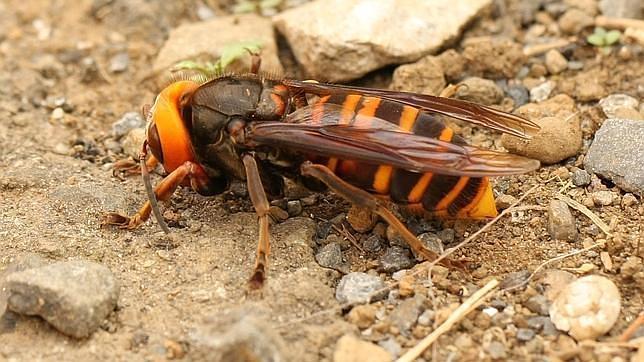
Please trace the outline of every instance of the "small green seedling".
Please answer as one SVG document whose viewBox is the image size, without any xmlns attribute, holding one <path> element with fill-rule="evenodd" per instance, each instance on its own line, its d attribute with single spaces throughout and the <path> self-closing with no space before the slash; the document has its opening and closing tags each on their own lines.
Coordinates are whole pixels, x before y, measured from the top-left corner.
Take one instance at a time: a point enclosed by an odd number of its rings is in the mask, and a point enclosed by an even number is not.
<svg viewBox="0 0 644 362">
<path fill-rule="evenodd" d="M 619 41 L 621 34 L 619 31 L 615 30 L 607 31 L 601 27 L 596 27 L 593 34 L 589 35 L 587 38 L 587 42 L 597 47 L 604 48 L 609 47 Z"/>
<path fill-rule="evenodd" d="M 263 14 L 273 14 L 278 12 L 278 7 L 282 4 L 283 0 L 238 0 L 233 8 L 233 13 L 239 14 L 242 13 L 249 13 L 253 12 Z"/>
<path fill-rule="evenodd" d="M 191 60 L 186 60 L 178 62 L 172 69 L 173 72 L 185 70 L 189 70 L 198 72 L 209 78 L 215 77 L 224 73 L 227 67 L 235 61 L 246 55 L 250 54 L 259 53 L 261 46 L 261 42 L 252 40 L 234 43 L 227 45 L 222 49 L 220 58 L 215 62 L 204 62 L 202 63 Z"/>
</svg>

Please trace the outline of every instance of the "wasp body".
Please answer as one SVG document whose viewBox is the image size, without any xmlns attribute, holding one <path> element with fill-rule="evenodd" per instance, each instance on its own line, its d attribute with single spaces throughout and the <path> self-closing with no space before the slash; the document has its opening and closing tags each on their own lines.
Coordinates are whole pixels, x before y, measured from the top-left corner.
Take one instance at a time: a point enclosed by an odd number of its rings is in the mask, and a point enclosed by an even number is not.
<svg viewBox="0 0 644 362">
<path fill-rule="evenodd" d="M 167 200 L 179 184 L 189 185 L 200 194 L 213 195 L 225 191 L 233 178 L 247 181 L 249 193 L 260 222 L 258 255 L 252 280 L 253 286 L 261 286 L 265 276 L 268 251 L 268 202 L 265 194 L 278 196 L 283 192 L 283 176 L 300 179 L 306 184 L 323 184 L 356 205 L 369 208 L 397 229 L 415 252 L 426 258 L 436 258 L 435 254 L 425 248 L 380 201 L 385 199 L 416 213 L 453 218 L 489 218 L 497 214 L 488 177 L 521 173 L 538 168 L 538 161 L 469 146 L 440 120 L 442 114 L 523 137 L 539 129 L 536 125 L 519 117 L 472 103 L 427 95 L 290 80 L 274 80 L 250 74 L 242 76 L 222 76 L 201 84 L 193 81 L 178 81 L 163 89 L 148 113 L 147 144 L 154 158 L 162 164 L 168 175 L 155 189 L 155 197 Z M 112 214 L 108 222 L 133 229 L 149 217 L 151 207 L 149 202 L 132 218 Z M 318 100 L 309 104 L 312 95 Z"/>
</svg>

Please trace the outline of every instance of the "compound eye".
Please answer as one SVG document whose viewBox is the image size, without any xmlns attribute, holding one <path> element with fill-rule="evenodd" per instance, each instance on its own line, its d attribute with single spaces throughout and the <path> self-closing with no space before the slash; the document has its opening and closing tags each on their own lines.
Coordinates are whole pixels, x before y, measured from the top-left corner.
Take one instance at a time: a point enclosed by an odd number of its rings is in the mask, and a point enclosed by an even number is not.
<svg viewBox="0 0 644 362">
<path fill-rule="evenodd" d="M 153 121 L 147 129 L 147 141 L 152 153 L 157 160 L 161 163 L 163 163 L 163 154 L 161 144 L 161 142 L 156 125 Z"/>
</svg>

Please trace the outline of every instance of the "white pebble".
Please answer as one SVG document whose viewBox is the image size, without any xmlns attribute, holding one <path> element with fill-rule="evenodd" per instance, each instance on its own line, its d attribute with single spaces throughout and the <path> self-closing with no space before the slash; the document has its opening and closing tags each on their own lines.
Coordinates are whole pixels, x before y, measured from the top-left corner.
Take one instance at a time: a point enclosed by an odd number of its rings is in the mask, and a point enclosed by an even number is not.
<svg viewBox="0 0 644 362">
<path fill-rule="evenodd" d="M 619 291 L 613 282 L 605 277 L 592 275 L 576 280 L 565 287 L 555 299 L 549 310 L 549 315 L 556 328 L 566 332 L 578 340 L 595 339 L 609 331 L 616 321 L 619 315 L 621 306 Z"/>
</svg>

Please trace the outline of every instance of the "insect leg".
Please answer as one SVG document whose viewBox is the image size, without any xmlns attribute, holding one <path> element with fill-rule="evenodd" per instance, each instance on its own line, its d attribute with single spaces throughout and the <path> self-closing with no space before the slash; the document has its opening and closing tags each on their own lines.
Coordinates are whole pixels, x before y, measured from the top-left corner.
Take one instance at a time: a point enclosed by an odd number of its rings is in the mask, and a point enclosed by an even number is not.
<svg viewBox="0 0 644 362">
<path fill-rule="evenodd" d="M 367 208 L 381 217 L 397 231 L 416 254 L 421 256 L 427 260 L 435 260 L 439 255 L 425 247 L 420 240 L 413 235 L 399 219 L 384 206 L 380 204 L 377 198 L 371 194 L 363 190 L 349 184 L 341 179 L 325 166 L 308 162 L 304 162 L 301 167 L 301 173 L 305 176 L 310 176 L 318 179 L 328 186 L 333 191 L 353 204 L 360 207 Z M 445 260 L 445 266 L 457 266 L 457 262 Z"/>
<path fill-rule="evenodd" d="M 131 159 L 126 159 L 115 162 L 113 169 L 113 174 L 115 177 L 122 178 L 122 176 L 126 176 L 137 175 L 141 173 L 141 169 L 138 162 Z M 159 162 L 154 156 L 150 154 L 146 161 L 146 167 L 149 173 L 155 169 Z"/>
<path fill-rule="evenodd" d="M 243 161 L 245 168 L 249 195 L 259 219 L 259 237 L 256 260 L 254 271 L 249 281 L 251 289 L 257 289 L 261 288 L 264 282 L 266 275 L 268 260 L 268 255 L 270 251 L 269 228 L 269 205 L 261 180 L 259 171 L 255 160 L 253 156 L 248 154 L 243 156 Z"/>
<path fill-rule="evenodd" d="M 162 180 L 155 188 L 154 193 L 157 199 L 164 201 L 168 200 L 185 178 L 195 176 L 198 165 L 192 162 L 187 161 Z M 128 229 L 134 229 L 144 222 L 149 218 L 151 211 L 150 201 L 146 201 L 136 214 L 131 217 L 121 215 L 117 213 L 108 213 L 103 220 L 103 225 L 113 225 Z"/>
</svg>

